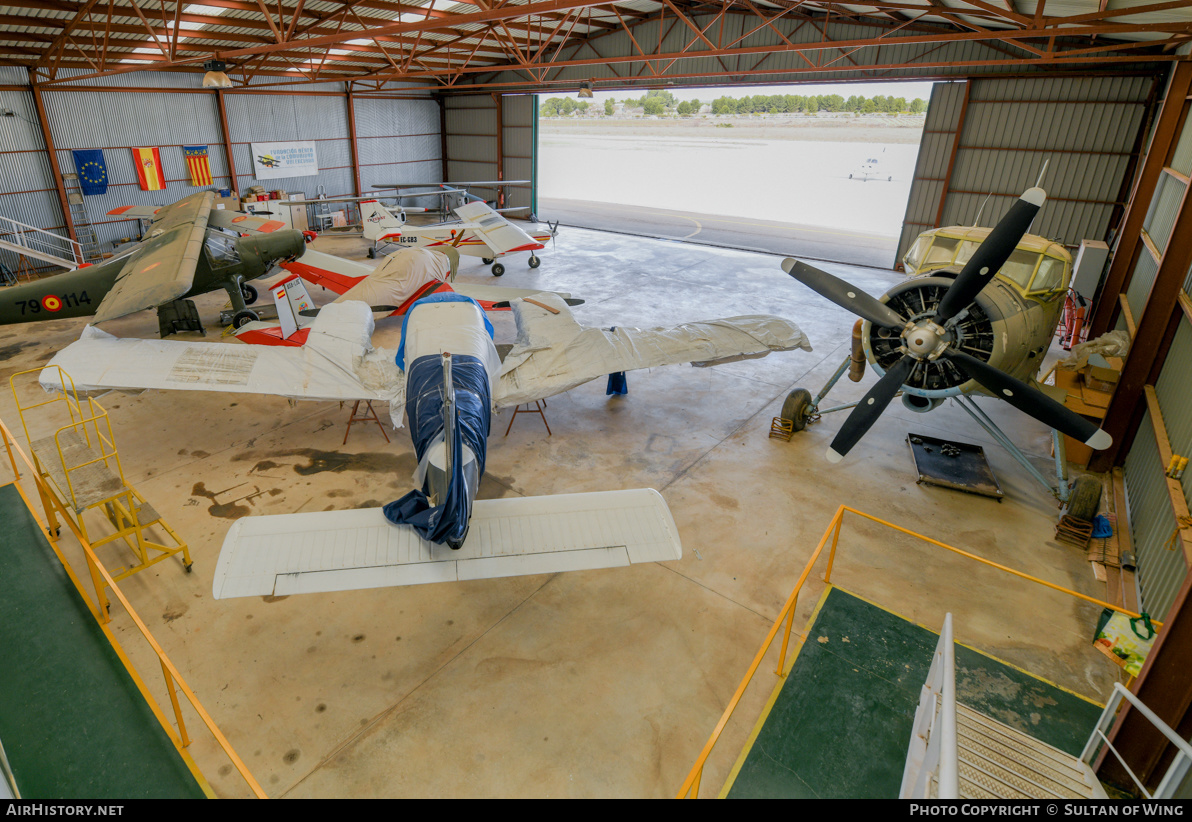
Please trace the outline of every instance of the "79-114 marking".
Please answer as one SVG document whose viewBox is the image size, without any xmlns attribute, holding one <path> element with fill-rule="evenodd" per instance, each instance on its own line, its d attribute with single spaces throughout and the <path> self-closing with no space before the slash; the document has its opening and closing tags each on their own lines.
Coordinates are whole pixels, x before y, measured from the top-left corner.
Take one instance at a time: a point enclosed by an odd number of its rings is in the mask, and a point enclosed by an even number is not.
<svg viewBox="0 0 1192 822">
<path fill-rule="evenodd" d="M 63 306 L 70 307 L 77 307 L 82 304 L 90 305 L 91 301 L 85 290 L 81 292 L 65 294 L 60 297 L 53 295 L 49 295 L 39 300 L 17 300 L 14 304 L 20 307 L 21 315 L 40 313 L 43 309 L 48 312 L 54 313 L 60 310 Z"/>
</svg>

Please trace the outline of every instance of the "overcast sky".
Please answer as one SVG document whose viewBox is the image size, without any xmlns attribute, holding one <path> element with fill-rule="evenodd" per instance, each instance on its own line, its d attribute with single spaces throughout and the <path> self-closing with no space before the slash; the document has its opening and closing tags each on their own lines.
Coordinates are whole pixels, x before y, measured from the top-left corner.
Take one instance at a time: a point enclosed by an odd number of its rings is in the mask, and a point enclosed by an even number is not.
<svg viewBox="0 0 1192 822">
<path fill-rule="evenodd" d="M 885 83 L 842 83 L 696 88 L 666 88 L 678 101 L 697 99 L 706 104 L 721 96 L 737 98 L 760 95 L 798 95 L 802 96 L 838 94 L 846 98 L 855 95 L 870 98 L 881 95 L 905 98 L 909 101 L 918 98 L 929 100 L 932 82 L 889 82 Z M 638 99 L 646 94 L 644 90 L 619 89 L 614 91 L 594 91 L 592 100 L 599 104 L 609 98 L 620 100 L 631 98 Z M 563 93 L 546 93 L 543 97 L 567 97 L 578 99 L 575 92 Z"/>
</svg>

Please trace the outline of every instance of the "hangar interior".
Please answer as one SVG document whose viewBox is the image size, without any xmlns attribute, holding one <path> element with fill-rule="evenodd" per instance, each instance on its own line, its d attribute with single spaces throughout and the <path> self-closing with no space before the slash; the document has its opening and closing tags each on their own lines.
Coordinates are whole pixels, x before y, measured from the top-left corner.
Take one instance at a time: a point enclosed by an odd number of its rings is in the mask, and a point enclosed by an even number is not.
<svg viewBox="0 0 1192 822">
<path fill-rule="evenodd" d="M 769 435 L 799 387 L 814 395 L 850 357 L 855 314 L 788 277 L 779 256 L 562 227 L 535 269 L 512 257 L 500 285 L 571 293 L 583 326 L 640 327 L 766 313 L 796 322 L 813 347 L 704 368 L 662 367 L 628 373 L 629 394 L 606 395 L 603 379 L 551 397 L 542 417 L 495 413 L 479 500 L 636 488 L 658 489 L 674 517 L 684 552 L 675 562 L 351 591 L 214 600 L 211 592 L 220 548 L 232 522 L 254 515 L 379 507 L 408 491 L 417 460 L 406 434 L 350 421 L 345 404 L 192 390 L 101 395 L 124 474 L 189 549 L 121 580 L 108 609 L 74 595 L 70 576 L 26 563 L 31 550 L 52 557 L 42 524 L 5 496 L 4 659 L 33 659 L 0 671 L 0 740 L 26 798 L 169 796 L 436 797 L 896 796 L 908 744 L 813 709 L 835 699 L 851 721 L 881 706 L 909 730 L 932 646 L 867 663 L 852 655 L 856 631 L 822 622 L 840 589 L 875 611 L 855 625 L 876 626 L 887 614 L 937 633 L 950 612 L 957 642 L 1008 665 L 998 673 L 970 664 L 961 687 L 984 698 L 1030 692 L 1025 730 L 1072 703 L 1095 717 L 1119 683 L 1185 741 L 1192 735 L 1189 618 L 1192 482 L 1177 467 L 1192 450 L 1192 208 L 1184 207 L 1192 169 L 1192 0 L 913 0 L 854 3 L 727 0 L 308 2 L 8 0 L 0 14 L 0 237 L 26 236 L 10 220 L 104 251 L 145 228 L 109 212 L 121 206 L 165 206 L 201 191 L 265 189 L 338 199 L 427 181 L 532 181 L 502 189 L 497 206 L 536 208 L 537 93 L 918 79 L 935 81 L 899 245 L 899 259 L 925 229 L 996 223 L 1041 176 L 1048 197 L 1030 231 L 1075 254 L 1089 241 L 1109 249 L 1087 297 L 1087 339 L 1125 330 L 1130 342 L 1103 406 L 1083 409 L 1113 440 L 1099 452 L 1069 451 L 1068 476 L 1092 478 L 1114 527 L 1114 560 L 1056 539 L 1062 504 L 962 404 L 947 401 L 926 415 L 894 401 L 839 464 L 823 455 L 852 412 L 827 414 L 786 441 Z M 0 411 L 9 452 L 53 431 L 50 412 L 21 411 L 41 396 L 36 371 L 82 333 L 85 317 L 0 327 Z M 917 482 L 909 436 L 979 444 L 1002 489 L 1000 499 Z M 1104 731 L 1147 791 L 1154 792 L 1184 752 L 1128 701 Z M 1052 429 L 994 396 L 977 395 L 977 405 L 1045 480 L 1055 475 Z M 1133 677 L 1093 645 L 1104 603 L 1162 625 Z M 49 628 L 62 618 L 95 626 L 141 674 L 119 695 L 96 686 L 80 637 Z M 118 703 L 157 732 L 191 792 L 151 768 L 127 769 L 117 748 L 152 749 L 121 726 L 87 726 Z M 316 174 L 261 178 L 255 144 L 314 143 Z M 771 722 L 790 671 L 814 652 L 843 664 L 802 690 L 783 725 Z M 875 298 L 901 283 L 905 272 L 806 261 Z M 79 194 L 75 151 L 103 151 L 107 193 Z M 57 270 L 7 244 L 0 257 L 18 282 L 42 282 Z M 371 265 L 363 239 L 326 231 L 309 248 Z M 103 324 L 116 337 L 156 339 L 158 319 L 145 310 Z M 50 528 L 82 591 L 98 591 L 81 546 Z M 751 766 L 754 754 L 779 760 L 776 726 L 806 764 L 782 766 L 786 781 Z M 131 148 L 157 148 L 165 189 L 143 190 Z M 14 455 L 0 465 L 4 483 L 14 480 L 45 518 L 31 473 Z M 1092 763 L 1101 781 L 1129 794 L 1139 789 L 1104 751 Z M 842 505 L 879 520 L 845 513 L 829 573 L 816 550 Z M 834 384 L 829 402 L 864 403 L 878 375 Z M 205 145 L 212 182 L 194 186 L 182 148 Z M 194 298 L 207 331 L 216 331 L 225 293 Z M 463 256 L 457 282 L 494 285 L 491 268 Z M 374 345 L 397 348 L 402 322 L 378 318 Z M 1008 671 L 1032 672 L 1064 698 L 1024 690 Z M 791 652 L 758 647 L 789 616 Z M 96 549 L 114 576 L 132 562 L 118 545 Z M 513 342 L 517 329 L 508 313 L 491 314 L 496 342 Z M 81 714 L 55 713 L 33 698 L 46 690 Z M 22 765 L 47 738 L 61 760 Z M 1040 376 L 1067 351 L 1037 352 Z M 945 551 L 949 544 L 1030 579 Z M 909 688 L 910 711 L 882 701 Z M 751 686 L 737 688 L 760 658 Z"/>
</svg>

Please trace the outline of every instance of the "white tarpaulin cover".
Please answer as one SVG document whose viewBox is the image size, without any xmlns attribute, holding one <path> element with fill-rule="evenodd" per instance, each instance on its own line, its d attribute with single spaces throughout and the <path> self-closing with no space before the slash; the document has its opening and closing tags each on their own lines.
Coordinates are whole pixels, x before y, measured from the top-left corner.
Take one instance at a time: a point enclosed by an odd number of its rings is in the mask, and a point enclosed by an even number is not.
<svg viewBox="0 0 1192 822">
<path fill-rule="evenodd" d="M 498 407 L 517 405 L 561 393 L 593 379 L 616 372 L 687 362 L 700 365 L 765 355 L 771 352 L 799 348 L 810 351 L 812 347 L 803 332 L 793 323 L 772 315 L 752 315 L 684 324 L 667 328 L 640 329 L 616 326 L 615 331 L 581 326 L 572 316 L 565 302 L 554 295 L 542 294 L 533 299 L 555 309 L 556 314 L 530 302 L 516 301 L 512 304 L 517 328 L 517 341 L 503 362 L 499 383 L 494 392 L 494 405 Z"/>
<path fill-rule="evenodd" d="M 450 260 L 443 254 L 425 249 L 409 248 L 390 255 L 363 280 L 337 298 L 335 302 L 358 300 L 371 306 L 384 305 L 401 306 L 425 285 L 435 280 L 442 282 L 447 281 L 451 274 Z"/>
<path fill-rule="evenodd" d="M 305 347 L 286 347 L 159 340 L 120 339 L 88 325 L 78 341 L 59 352 L 49 364 L 61 366 L 80 391 L 137 388 L 200 390 L 268 394 L 307 400 L 384 400 L 400 408 L 404 384 L 391 351 L 372 348 L 373 315 L 364 303 L 329 304 L 316 316 Z M 60 390 L 57 368 L 43 370 L 40 382 L 46 390 Z"/>
<path fill-rule="evenodd" d="M 373 316 L 364 302 L 330 303 L 316 316 L 305 347 L 281 347 L 116 338 L 88 326 L 81 338 L 50 360 L 73 378 L 79 391 L 156 388 L 260 393 L 315 400 L 368 399 L 389 401 L 395 426 L 401 426 L 404 376 L 395 363 L 395 352 L 372 347 Z M 511 406 L 555 395 L 610 373 L 680 363 L 709 364 L 811 346 L 797 325 L 776 316 L 754 315 L 650 329 L 619 327 L 612 331 L 578 325 L 562 298 L 545 292 L 532 298 L 557 310 L 556 314 L 520 299 L 512 303 L 518 331 L 516 344 L 503 362 L 493 393 L 494 407 Z M 57 369 L 46 369 L 40 378 L 48 391 L 57 389 Z"/>
</svg>

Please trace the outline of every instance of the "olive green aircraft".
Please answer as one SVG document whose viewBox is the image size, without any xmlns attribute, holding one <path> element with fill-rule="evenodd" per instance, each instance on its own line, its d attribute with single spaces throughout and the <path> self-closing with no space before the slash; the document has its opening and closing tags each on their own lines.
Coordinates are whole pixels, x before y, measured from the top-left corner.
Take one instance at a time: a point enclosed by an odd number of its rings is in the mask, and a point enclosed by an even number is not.
<svg viewBox="0 0 1192 822">
<path fill-rule="evenodd" d="M 295 259 L 305 252 L 304 235 L 295 229 L 245 235 L 267 221 L 246 215 L 213 208 L 215 194 L 201 191 L 164 208 L 142 207 L 120 209 L 123 215 L 153 217 L 147 237 L 128 252 L 104 262 L 21 285 L 0 288 L 0 325 L 94 315 L 97 324 L 143 310 L 165 306 L 175 301 L 221 289 L 227 290 L 234 310 L 232 324 L 237 328 L 260 317 L 247 306 L 256 300 L 257 292 L 247 281 L 267 275 L 276 263 Z"/>
</svg>

